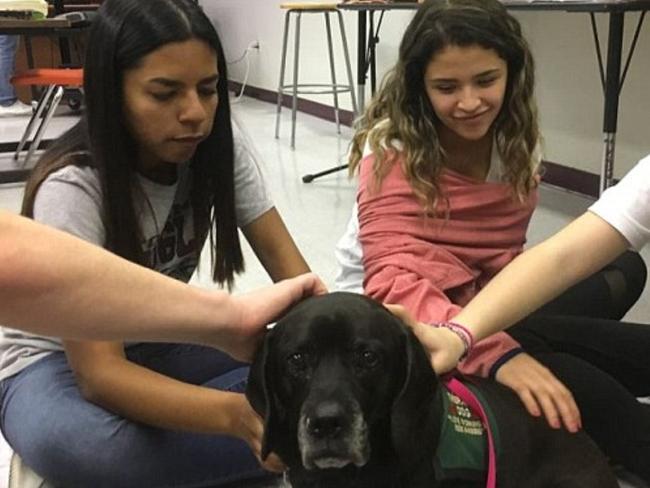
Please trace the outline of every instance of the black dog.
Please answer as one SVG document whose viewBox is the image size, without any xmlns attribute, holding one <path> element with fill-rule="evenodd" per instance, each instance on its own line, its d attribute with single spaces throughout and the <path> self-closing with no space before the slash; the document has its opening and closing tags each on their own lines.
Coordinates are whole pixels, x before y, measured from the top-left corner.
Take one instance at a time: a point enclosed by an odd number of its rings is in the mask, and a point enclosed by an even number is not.
<svg viewBox="0 0 650 488">
<path fill-rule="evenodd" d="M 252 365 L 247 395 L 254 408 L 265 420 L 264 456 L 275 451 L 289 467 L 289 480 L 294 488 L 386 488 L 485 487 L 485 479 L 442 478 L 434 462 L 441 433 L 443 410 L 441 387 L 418 340 L 402 323 L 378 303 L 360 295 L 345 293 L 334 293 L 306 300 L 290 311 L 268 334 Z M 513 392 L 493 382 L 475 379 L 495 416 L 501 446 L 497 458 L 498 488 L 618 488 L 617 483 L 604 457 L 587 436 L 548 428 L 544 420 L 531 417 Z"/>
</svg>

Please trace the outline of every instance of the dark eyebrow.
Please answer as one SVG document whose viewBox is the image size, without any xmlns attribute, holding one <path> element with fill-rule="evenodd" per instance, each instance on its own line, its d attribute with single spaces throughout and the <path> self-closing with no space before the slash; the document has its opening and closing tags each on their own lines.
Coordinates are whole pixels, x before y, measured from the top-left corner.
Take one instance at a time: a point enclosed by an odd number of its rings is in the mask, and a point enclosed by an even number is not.
<svg viewBox="0 0 650 488">
<path fill-rule="evenodd" d="M 148 81 L 149 83 L 153 83 L 163 85 L 161 86 L 167 87 L 174 88 L 182 86 L 182 83 L 181 83 L 177 81 L 165 78 L 153 78 Z"/>
<path fill-rule="evenodd" d="M 493 69 L 487 70 L 476 75 L 472 78 L 476 79 L 500 73 L 501 71 L 498 67 Z M 450 78 L 449 79 L 445 78 L 432 78 L 428 81 L 439 83 L 452 83 L 457 81 L 456 79 Z"/>
<path fill-rule="evenodd" d="M 207 77 L 203 79 L 198 83 L 200 84 L 211 84 L 216 83 L 219 79 L 220 78 L 218 74 L 214 74 L 214 75 Z"/>
<path fill-rule="evenodd" d="M 495 69 L 488 70 L 484 72 L 480 73 L 473 78 L 479 78 L 496 74 L 498 74 L 502 71 L 498 68 L 493 68 Z"/>
<path fill-rule="evenodd" d="M 457 81 L 456 79 L 438 78 L 433 78 L 429 79 L 430 82 L 441 83 L 453 83 Z"/>
<path fill-rule="evenodd" d="M 154 83 L 159 84 L 165 87 L 174 88 L 182 87 L 184 84 L 176 80 L 160 77 L 148 80 L 149 83 Z M 211 84 L 217 82 L 219 78 L 219 74 L 214 74 L 199 81 L 199 84 L 203 85 L 206 84 Z"/>
</svg>

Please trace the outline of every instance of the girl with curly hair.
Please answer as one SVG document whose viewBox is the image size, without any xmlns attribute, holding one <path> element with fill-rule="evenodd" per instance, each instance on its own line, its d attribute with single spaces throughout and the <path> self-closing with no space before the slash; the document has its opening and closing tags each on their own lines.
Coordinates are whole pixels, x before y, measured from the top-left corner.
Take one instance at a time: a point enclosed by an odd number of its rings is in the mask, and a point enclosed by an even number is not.
<svg viewBox="0 0 650 488">
<path fill-rule="evenodd" d="M 637 253 L 628 252 L 591 278 L 577 285 L 532 318 L 540 327 L 521 325 L 517 340 L 501 331 L 472 346 L 472 336 L 448 323 L 486 283 L 522 251 L 530 218 L 537 202 L 541 140 L 534 97 L 534 61 L 518 22 L 497 0 L 428 0 L 421 6 L 407 28 L 400 46 L 398 60 L 360 120 L 352 145 L 350 165 L 360 178 L 355 211 L 336 252 L 342 268 L 337 281 L 338 288 L 361 291 L 383 302 L 403 305 L 420 323 L 444 324 L 465 341 L 465 356 L 458 366 L 462 373 L 490 376 L 515 390 L 533 416 L 545 415 L 551 427 L 560 428 L 562 423 L 572 432 L 583 427 L 612 459 L 645 477 L 650 425 L 634 396 L 618 381 L 578 355 L 566 353 L 539 332 L 550 315 L 570 321 L 584 315 L 619 319 L 634 304 L 645 284 L 646 268 Z"/>
</svg>

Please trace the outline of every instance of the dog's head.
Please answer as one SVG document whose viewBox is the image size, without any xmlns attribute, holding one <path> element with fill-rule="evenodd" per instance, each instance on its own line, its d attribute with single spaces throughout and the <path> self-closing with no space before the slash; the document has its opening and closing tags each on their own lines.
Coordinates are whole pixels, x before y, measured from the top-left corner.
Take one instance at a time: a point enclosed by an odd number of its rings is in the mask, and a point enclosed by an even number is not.
<svg viewBox="0 0 650 488">
<path fill-rule="evenodd" d="M 349 293 L 333 293 L 307 299 L 291 310 L 267 335 L 253 362 L 247 392 L 248 400 L 265 421 L 263 457 L 273 450 L 292 468 L 319 469 L 336 469 L 351 465 L 364 466 L 374 456 L 397 456 L 403 467 L 422 457 L 422 453 L 432 452 L 438 437 L 434 422 L 430 421 L 432 402 L 437 383 L 436 377 L 419 342 L 401 322 L 381 305 L 363 296 Z"/>
</svg>

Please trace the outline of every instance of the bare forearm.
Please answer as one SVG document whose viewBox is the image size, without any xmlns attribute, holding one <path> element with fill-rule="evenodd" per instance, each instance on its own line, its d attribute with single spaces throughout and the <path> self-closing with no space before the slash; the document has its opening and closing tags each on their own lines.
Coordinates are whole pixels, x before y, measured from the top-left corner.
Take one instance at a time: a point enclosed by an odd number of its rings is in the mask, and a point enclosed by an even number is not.
<svg viewBox="0 0 650 488">
<path fill-rule="evenodd" d="M 561 291 L 563 278 L 556 273 L 546 277 L 547 271 L 555 267 L 554 262 L 556 257 L 542 246 L 532 249 L 518 257 L 492 280 L 453 320 L 470 328 L 476 342 L 513 324 L 538 308 L 552 298 L 557 290 Z"/>
<path fill-rule="evenodd" d="M 493 279 L 453 320 L 470 328 L 478 340 L 517 322 L 579 281 L 599 270 L 627 248 L 627 242 L 618 232 L 597 216 L 586 213 L 557 234 L 519 256 Z"/>
<path fill-rule="evenodd" d="M 86 399 L 130 420 L 165 429 L 199 432 L 204 433 L 235 435 L 234 428 L 236 421 L 238 405 L 243 401 L 243 395 L 235 393 L 225 392 L 181 382 L 137 365 L 121 358 L 111 358 L 95 361 L 91 368 L 86 368 L 77 374 L 81 389 Z"/>
<path fill-rule="evenodd" d="M 243 231 L 258 258 L 274 282 L 297 276 L 310 271 L 308 266 L 276 209 L 272 208 L 253 222 L 245 227 Z"/>
<path fill-rule="evenodd" d="M 0 212 L 0 304 L 0 321 L 5 325 L 48 335 L 72 338 L 155 340 L 182 342 L 190 341 L 199 342 L 203 336 L 214 338 L 218 328 L 217 319 L 228 322 L 229 296 L 220 292 L 205 292 L 136 265 L 66 234 L 5 212 Z"/>
</svg>

